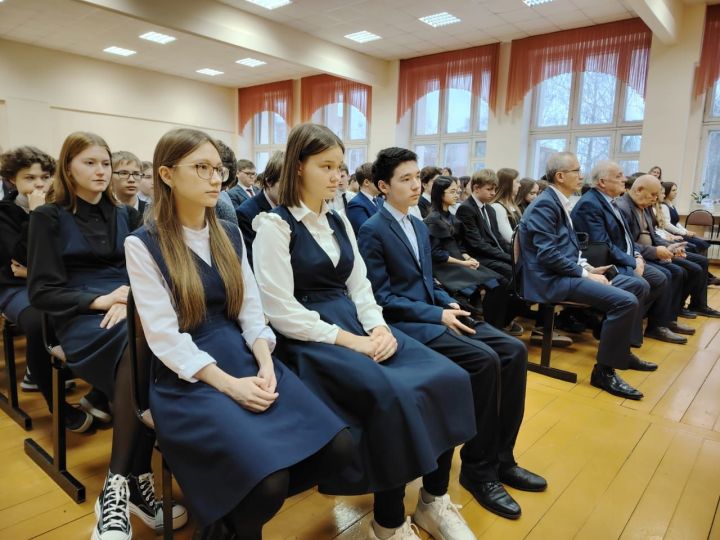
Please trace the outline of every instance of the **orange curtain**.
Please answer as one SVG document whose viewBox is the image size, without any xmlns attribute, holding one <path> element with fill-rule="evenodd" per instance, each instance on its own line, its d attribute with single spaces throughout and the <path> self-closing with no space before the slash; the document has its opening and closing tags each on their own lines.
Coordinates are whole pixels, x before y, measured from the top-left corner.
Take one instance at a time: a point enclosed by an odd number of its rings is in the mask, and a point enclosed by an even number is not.
<svg viewBox="0 0 720 540">
<path fill-rule="evenodd" d="M 531 37 L 512 41 L 510 67 L 505 108 L 507 113 L 523 100 L 528 91 L 544 80 L 565 73 L 591 71 L 614 75 L 644 96 L 650 47 L 652 37 L 651 30 L 638 18 Z"/>
<path fill-rule="evenodd" d="M 238 89 L 239 109 L 239 128 L 241 132 L 245 126 L 253 117 L 256 114 L 263 111 L 272 111 L 283 117 L 289 127 L 292 125 L 293 102 L 293 80 L 282 81 Z"/>
<path fill-rule="evenodd" d="M 714 5 L 707 8 L 702 50 L 699 66 L 696 68 L 694 94 L 697 98 L 704 93 L 715 84 L 720 76 L 720 5 Z"/>
<path fill-rule="evenodd" d="M 369 122 L 371 117 L 371 104 L 372 90 L 370 86 L 330 75 L 324 74 L 301 78 L 301 94 L 302 98 L 301 117 L 303 122 L 310 121 L 313 113 L 322 107 L 334 103 L 348 103 L 361 111 Z"/>
<path fill-rule="evenodd" d="M 499 51 L 499 43 L 489 45 L 401 60 L 400 65 L 397 116 L 398 121 L 417 101 L 429 92 L 450 88 L 466 90 L 488 101 L 491 111 L 495 111 L 497 99 L 497 78 Z"/>
</svg>

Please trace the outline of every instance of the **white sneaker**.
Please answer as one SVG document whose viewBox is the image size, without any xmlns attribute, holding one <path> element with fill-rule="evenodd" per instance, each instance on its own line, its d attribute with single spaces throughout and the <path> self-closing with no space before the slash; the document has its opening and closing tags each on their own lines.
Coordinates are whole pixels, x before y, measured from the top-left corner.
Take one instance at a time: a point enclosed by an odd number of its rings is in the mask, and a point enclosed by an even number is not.
<svg viewBox="0 0 720 540">
<path fill-rule="evenodd" d="M 116 474 L 107 477 L 103 488 L 95 505 L 95 513 L 98 521 L 93 531 L 92 540 L 130 540 L 132 536 L 132 531 L 129 512 L 129 491 L 127 478 Z"/>
<path fill-rule="evenodd" d="M 421 528 L 428 532 L 436 540 L 476 540 L 476 537 L 470 529 L 467 523 L 460 513 L 457 506 L 453 504 L 448 494 L 441 497 L 436 497 L 432 503 L 425 503 L 422 498 L 422 488 L 416 510 L 412 517 L 413 521 Z"/>
<path fill-rule="evenodd" d="M 397 528 L 392 536 L 388 540 L 421 540 L 417 527 L 412 524 L 410 517 L 408 517 L 405 523 L 401 527 Z M 369 540 L 382 540 L 375 534 L 374 525 L 375 521 L 371 520 L 368 536 Z"/>
</svg>

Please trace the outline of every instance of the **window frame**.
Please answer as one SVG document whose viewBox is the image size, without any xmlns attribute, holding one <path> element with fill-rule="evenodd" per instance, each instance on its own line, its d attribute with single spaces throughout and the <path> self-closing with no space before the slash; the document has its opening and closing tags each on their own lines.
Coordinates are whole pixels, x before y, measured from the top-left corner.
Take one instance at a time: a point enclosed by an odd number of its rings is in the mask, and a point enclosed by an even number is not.
<svg viewBox="0 0 720 540">
<path fill-rule="evenodd" d="M 701 135 L 700 148 L 701 155 L 699 161 L 701 164 L 701 170 L 697 180 L 693 186 L 693 191 L 701 191 L 711 193 L 712 190 L 707 186 L 707 182 L 710 135 L 714 132 L 720 132 L 720 116 L 713 116 L 712 113 L 713 102 L 717 94 L 720 93 L 720 79 L 718 79 L 706 93 L 704 102 L 705 106 L 703 114 L 703 123 Z"/>
<path fill-rule="evenodd" d="M 251 154 L 258 173 L 262 172 L 266 165 L 260 166 L 261 160 L 257 157 L 262 153 L 267 153 L 268 159 L 277 151 L 285 151 L 287 140 L 280 142 L 275 142 L 275 116 L 282 118 L 276 111 L 264 110 L 254 114 L 251 121 L 251 131 L 252 147 Z M 257 132 L 258 127 L 257 124 L 262 113 L 268 113 L 268 137 L 269 143 L 265 144 L 258 143 Z M 290 127 L 285 120 L 286 128 L 286 133 L 289 133 Z"/>
<path fill-rule="evenodd" d="M 313 122 L 329 127 L 327 122 L 328 116 L 327 117 L 328 107 L 335 106 L 342 103 L 343 123 L 343 137 L 340 137 L 343 142 L 346 156 L 352 150 L 363 150 L 364 160 L 359 164 L 351 164 L 346 162 L 348 166 L 350 174 L 353 173 L 356 167 L 367 161 L 368 157 L 370 125 L 370 121 L 367 115 L 365 115 L 365 138 L 350 140 L 350 115 L 352 104 L 347 101 L 337 101 L 325 105 L 313 112 L 312 117 Z M 360 114 L 364 114 L 356 106 L 355 108 Z"/>
</svg>

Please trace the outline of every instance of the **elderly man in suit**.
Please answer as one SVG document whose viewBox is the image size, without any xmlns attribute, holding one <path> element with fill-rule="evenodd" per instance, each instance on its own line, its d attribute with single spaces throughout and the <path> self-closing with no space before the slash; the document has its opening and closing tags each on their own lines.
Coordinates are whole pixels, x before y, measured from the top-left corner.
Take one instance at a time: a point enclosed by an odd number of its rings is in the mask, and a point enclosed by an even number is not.
<svg viewBox="0 0 720 540">
<path fill-rule="evenodd" d="M 644 175 L 637 178 L 628 192 L 617 200 L 617 204 L 644 259 L 662 269 L 666 269 L 671 275 L 671 289 L 674 296 L 673 301 L 674 309 L 683 317 L 694 318 L 698 315 L 720 319 L 720 312 L 707 305 L 707 292 L 708 262 L 706 257 L 693 253 L 685 253 L 684 242 L 672 243 L 665 241 L 656 234 L 650 208 L 656 202 L 662 186 L 657 178 L 651 175 Z M 688 296 L 690 300 L 688 308 L 683 307 Z"/>
<path fill-rule="evenodd" d="M 364 222 L 370 217 L 375 214 L 382 205 L 383 201 L 372 179 L 372 163 L 365 163 L 357 168 L 355 174 L 360 186 L 360 190 L 354 198 L 348 202 L 346 212 L 348 218 L 356 234 Z"/>
<path fill-rule="evenodd" d="M 657 365 L 642 361 L 630 351 L 631 334 L 627 331 L 636 321 L 639 307 L 649 292 L 649 286 L 643 279 L 635 276 L 619 275 L 609 281 L 604 275 L 608 267 L 592 268 L 582 257 L 569 212 L 569 197 L 581 188 L 583 177 L 577 157 L 568 151 L 550 155 L 545 172 L 550 186 L 526 209 L 519 227 L 521 258 L 520 278 L 524 296 L 529 300 L 542 303 L 555 303 L 565 301 L 587 304 L 605 314 L 600 332 L 596 363 L 591 374 L 591 384 L 614 395 L 635 400 L 641 399 L 644 395 L 617 375 L 616 369 L 634 369 L 647 371 L 657 369 Z"/>
<path fill-rule="evenodd" d="M 684 344 L 688 341 L 682 334 L 693 335 L 694 329 L 676 322 L 677 314 L 673 309 L 672 294 L 670 290 L 671 276 L 652 265 L 646 264 L 640 252 L 642 248 L 635 244 L 629 228 L 616 203 L 616 199 L 625 192 L 625 177 L 621 168 L 615 161 L 603 160 L 596 164 L 591 173 L 591 188 L 580 199 L 571 212 L 575 231 L 587 233 L 591 242 L 604 242 L 609 248 L 609 264 L 614 264 L 621 274 L 642 276 L 650 286 L 650 292 L 646 298 L 641 314 L 648 316 L 648 324 L 644 336 L 671 343 Z M 635 347 L 642 343 L 642 319 L 638 318 L 633 337 Z"/>
</svg>

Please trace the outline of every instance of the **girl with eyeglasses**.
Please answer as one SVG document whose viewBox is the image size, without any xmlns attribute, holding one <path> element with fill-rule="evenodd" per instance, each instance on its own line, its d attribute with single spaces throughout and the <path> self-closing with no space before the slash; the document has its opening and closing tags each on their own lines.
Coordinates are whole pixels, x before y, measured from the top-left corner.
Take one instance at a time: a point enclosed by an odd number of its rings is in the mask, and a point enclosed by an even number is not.
<svg viewBox="0 0 720 540">
<path fill-rule="evenodd" d="M 151 460 L 154 437 L 139 421 L 132 406 L 130 360 L 127 348 L 126 305 L 129 288 L 125 262 L 124 239 L 140 224 L 141 216 L 134 208 L 120 204 L 108 188 L 112 171 L 110 149 L 102 138 L 92 133 L 76 132 L 65 138 L 57 164 L 57 172 L 47 196 L 48 203 L 31 212 L 28 243 L 28 284 L 30 300 L 34 307 L 49 314 L 52 327 L 67 357 L 67 363 L 75 375 L 87 381 L 111 399 L 113 406 L 113 435 L 109 470 L 94 510 L 98 519 L 92 535 L 93 540 L 124 540 L 132 537 L 129 517 L 130 511 L 153 529 L 162 528 L 162 508 L 155 499 Z M 182 526 L 187 520 L 186 510 L 177 504 L 173 510 L 173 529 Z"/>
</svg>

